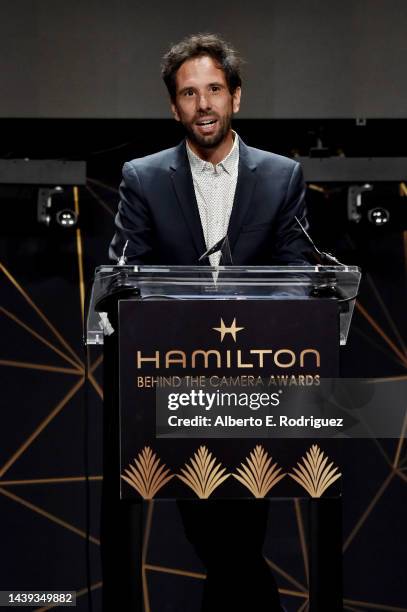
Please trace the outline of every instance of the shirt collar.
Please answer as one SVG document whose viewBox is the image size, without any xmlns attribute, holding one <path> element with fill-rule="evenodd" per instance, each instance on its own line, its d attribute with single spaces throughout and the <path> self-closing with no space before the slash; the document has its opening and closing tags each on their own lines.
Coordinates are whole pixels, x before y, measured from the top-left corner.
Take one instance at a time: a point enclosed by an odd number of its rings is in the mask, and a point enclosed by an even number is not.
<svg viewBox="0 0 407 612">
<path fill-rule="evenodd" d="M 233 130 L 234 140 L 233 145 L 227 156 L 215 166 L 211 163 L 203 160 L 192 151 L 187 142 L 186 145 L 187 153 L 191 168 L 192 173 L 200 173 L 207 169 L 215 170 L 220 166 L 230 175 L 237 167 L 239 159 L 239 138 L 236 132 Z"/>
</svg>

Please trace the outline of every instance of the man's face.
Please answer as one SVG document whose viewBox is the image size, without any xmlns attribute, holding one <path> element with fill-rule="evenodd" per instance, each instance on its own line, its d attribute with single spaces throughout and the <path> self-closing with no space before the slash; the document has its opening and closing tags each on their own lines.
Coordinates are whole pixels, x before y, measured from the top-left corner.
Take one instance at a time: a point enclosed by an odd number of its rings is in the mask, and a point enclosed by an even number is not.
<svg viewBox="0 0 407 612">
<path fill-rule="evenodd" d="M 241 90 L 239 86 L 232 95 L 229 90 L 223 70 L 208 56 L 201 56 L 186 61 L 181 65 L 176 74 L 176 99 L 171 105 L 172 111 L 176 120 L 181 122 L 186 130 L 189 140 L 199 146 L 206 148 L 214 148 L 221 143 L 229 132 L 230 128 L 232 115 L 238 112 L 240 105 Z"/>
</svg>

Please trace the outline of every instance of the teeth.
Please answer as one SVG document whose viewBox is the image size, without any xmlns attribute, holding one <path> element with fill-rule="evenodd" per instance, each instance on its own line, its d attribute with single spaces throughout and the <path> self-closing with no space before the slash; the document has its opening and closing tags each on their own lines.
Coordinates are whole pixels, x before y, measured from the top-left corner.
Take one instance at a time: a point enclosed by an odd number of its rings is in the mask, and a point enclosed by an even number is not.
<svg viewBox="0 0 407 612">
<path fill-rule="evenodd" d="M 209 121 L 199 122 L 198 125 L 209 125 L 214 123 L 216 121 L 214 120 L 207 120 Z"/>
</svg>

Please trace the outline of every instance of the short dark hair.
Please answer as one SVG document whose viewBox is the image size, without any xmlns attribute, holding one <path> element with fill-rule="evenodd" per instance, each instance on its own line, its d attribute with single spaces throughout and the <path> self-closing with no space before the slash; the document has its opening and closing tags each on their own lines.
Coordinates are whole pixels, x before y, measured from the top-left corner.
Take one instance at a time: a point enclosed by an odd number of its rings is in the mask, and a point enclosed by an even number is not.
<svg viewBox="0 0 407 612">
<path fill-rule="evenodd" d="M 237 87 L 241 87 L 241 69 L 242 61 L 236 50 L 219 36 L 215 34 L 207 33 L 200 33 L 186 37 L 180 42 L 172 46 L 169 50 L 163 57 L 161 68 L 161 74 L 169 92 L 171 99 L 175 101 L 176 93 L 176 74 L 181 65 L 187 60 L 197 57 L 204 56 L 210 56 L 220 66 L 224 73 L 230 93 L 234 93 Z"/>
</svg>

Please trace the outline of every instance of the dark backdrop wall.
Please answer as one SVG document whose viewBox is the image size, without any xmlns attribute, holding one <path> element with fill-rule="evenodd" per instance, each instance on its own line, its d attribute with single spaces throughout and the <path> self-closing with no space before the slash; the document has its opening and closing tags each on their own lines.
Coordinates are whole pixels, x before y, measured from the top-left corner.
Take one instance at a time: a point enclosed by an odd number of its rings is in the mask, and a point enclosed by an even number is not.
<svg viewBox="0 0 407 612">
<path fill-rule="evenodd" d="M 294 3 L 283 0 L 237 0 L 208 5 L 194 4 L 186 0 L 141 2 L 134 0 L 82 0 L 67 4 L 62 0 L 17 0 L 10 2 L 3 0 L 0 27 L 2 50 L 0 57 L 0 90 L 7 94 L 0 97 L 0 116 L 25 117 L 128 118 L 164 118 L 169 116 L 163 87 L 159 78 L 159 59 L 171 43 L 195 31 L 216 31 L 234 43 L 247 61 L 245 73 L 245 92 L 241 113 L 243 118 L 291 118 L 404 117 L 407 86 L 402 67 L 407 64 L 407 48 L 405 44 L 405 24 L 407 20 L 407 4 L 401 0 L 299 0 Z"/>
</svg>

